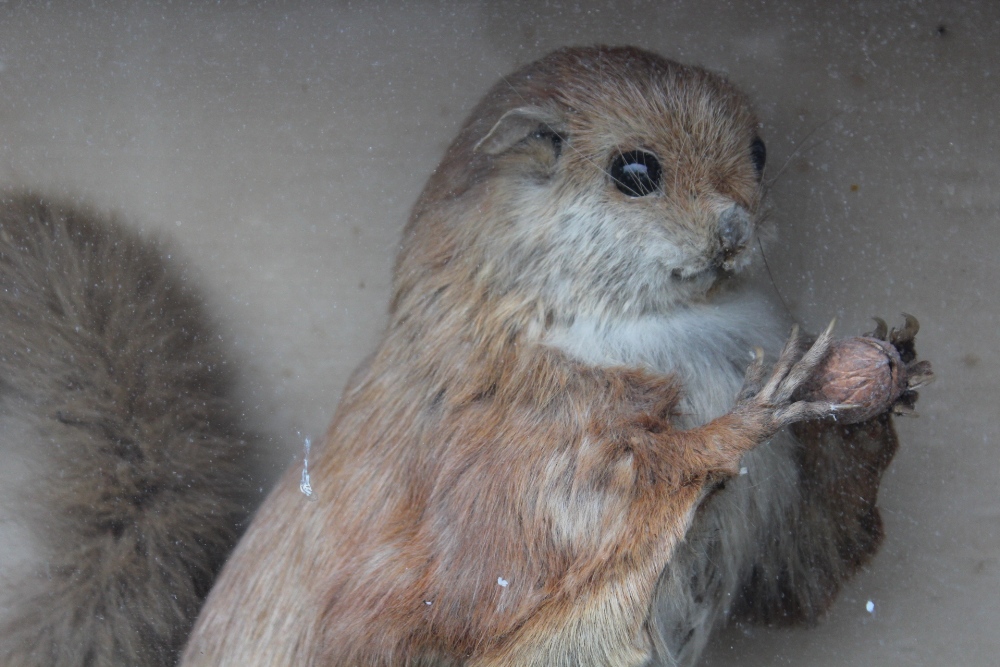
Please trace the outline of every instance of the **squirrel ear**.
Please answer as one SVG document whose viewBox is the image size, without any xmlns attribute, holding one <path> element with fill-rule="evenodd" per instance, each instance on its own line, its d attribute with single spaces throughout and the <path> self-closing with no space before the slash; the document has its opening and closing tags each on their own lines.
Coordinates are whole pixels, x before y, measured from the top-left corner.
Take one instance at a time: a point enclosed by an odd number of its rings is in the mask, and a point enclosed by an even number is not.
<svg viewBox="0 0 1000 667">
<path fill-rule="evenodd" d="M 474 147 L 475 152 L 481 151 L 489 155 L 497 155 L 506 151 L 524 139 L 540 131 L 548 131 L 560 135 L 560 129 L 564 124 L 562 118 L 553 112 L 539 107 L 530 106 L 514 108 L 508 111 L 499 119 L 493 127 Z"/>
</svg>

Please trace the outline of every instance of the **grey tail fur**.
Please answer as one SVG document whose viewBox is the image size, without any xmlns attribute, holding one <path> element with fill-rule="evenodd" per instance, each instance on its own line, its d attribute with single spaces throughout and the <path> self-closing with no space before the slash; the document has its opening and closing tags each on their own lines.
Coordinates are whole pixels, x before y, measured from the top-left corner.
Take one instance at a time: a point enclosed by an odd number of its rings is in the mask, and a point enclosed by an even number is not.
<svg viewBox="0 0 1000 667">
<path fill-rule="evenodd" d="M 36 546 L 21 576 L 7 582 L 0 626 L 0 663 L 10 666 L 146 666 L 174 664 L 202 602 L 257 499 L 250 489 L 251 441 L 240 426 L 240 408 L 231 395 L 231 375 L 199 300 L 160 247 L 118 223 L 83 208 L 22 193 L 0 194 L 0 456 L 9 461 L 26 460 L 29 473 L 1 509 L 7 520 L 24 525 Z"/>
</svg>

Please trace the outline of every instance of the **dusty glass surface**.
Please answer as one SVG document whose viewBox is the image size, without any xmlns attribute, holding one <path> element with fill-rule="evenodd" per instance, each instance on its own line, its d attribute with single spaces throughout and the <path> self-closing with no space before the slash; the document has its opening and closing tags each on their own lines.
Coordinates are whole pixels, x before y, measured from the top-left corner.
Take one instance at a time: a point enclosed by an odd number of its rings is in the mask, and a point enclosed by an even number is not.
<svg viewBox="0 0 1000 667">
<path fill-rule="evenodd" d="M 1000 646 L 996 601 L 1000 596 L 1000 471 L 996 414 L 1000 293 L 994 256 L 1000 200 L 1000 92 L 996 56 L 1000 6 L 994 2 L 849 3 L 799 2 L 594 2 L 564 3 L 218 3 L 6 3 L 0 6 L 0 184 L 66 193 L 124 213 L 141 229 L 169 236 L 183 253 L 242 369 L 240 390 L 252 424 L 271 438 L 271 456 L 259 473 L 262 487 L 301 452 L 303 437 L 320 438 L 349 373 L 371 349 L 384 320 L 392 261 L 406 212 L 469 108 L 498 76 L 561 45 L 599 43 L 632 44 L 724 72 L 753 97 L 768 145 L 771 215 L 777 238 L 766 247 L 770 278 L 792 313 L 814 331 L 835 315 L 842 334 L 866 331 L 873 314 L 895 319 L 902 310 L 921 318 L 920 354 L 934 362 L 938 381 L 922 393 L 919 419 L 897 422 L 902 445 L 879 495 L 888 537 L 877 559 L 846 587 L 826 619 L 815 628 L 786 630 L 735 628 L 719 633 L 704 664 L 914 665 L 994 665 Z M 23 538 L 9 528 L 0 539 L 0 569 L 18 558 Z"/>
</svg>

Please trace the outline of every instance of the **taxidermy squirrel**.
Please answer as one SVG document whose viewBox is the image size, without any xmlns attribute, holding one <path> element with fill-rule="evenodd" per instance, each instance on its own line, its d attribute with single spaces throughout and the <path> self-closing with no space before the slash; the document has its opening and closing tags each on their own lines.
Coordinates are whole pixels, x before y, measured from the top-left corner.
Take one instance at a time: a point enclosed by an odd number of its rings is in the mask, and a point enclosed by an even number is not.
<svg viewBox="0 0 1000 667">
<path fill-rule="evenodd" d="M 713 627 L 731 615 L 771 624 L 813 620 L 829 606 L 842 582 L 875 553 L 882 535 L 876 500 L 879 481 L 897 446 L 887 406 L 876 416 L 852 425 L 832 419 L 857 405 L 810 398 L 805 388 L 829 352 L 829 331 L 808 347 L 775 312 L 739 279 L 758 237 L 765 149 L 747 99 L 721 77 L 629 47 L 559 50 L 500 81 L 474 109 L 413 208 L 396 265 L 389 324 L 375 352 L 352 377 L 324 441 L 309 460 L 315 503 L 299 492 L 299 470 L 292 469 L 264 503 L 213 588 L 184 653 L 183 665 L 689 665 L 696 661 Z M 910 364 L 915 320 L 889 337 Z M 777 361 L 768 374 L 757 347 Z M 914 380 L 900 389 L 912 403 Z"/>
<path fill-rule="evenodd" d="M 766 152 L 749 102 L 722 77 L 635 49 L 598 47 L 560 50 L 500 81 L 474 110 L 413 208 L 397 262 L 389 325 L 375 352 L 351 378 L 327 435 L 310 456 L 311 498 L 300 491 L 300 469 L 290 470 L 258 512 L 212 589 L 182 656 L 183 665 L 692 665 L 715 626 L 734 616 L 767 624 L 812 621 L 829 606 L 842 582 L 874 555 L 882 535 L 876 500 L 880 477 L 897 447 L 889 412 L 913 403 L 914 388 L 930 369 L 914 369 L 914 325 L 878 336 L 893 361 L 895 390 L 876 401 L 834 391 L 837 376 L 830 331 L 813 340 L 788 332 L 790 323 L 740 279 L 758 239 Z M 180 415 L 156 411 L 171 424 L 151 422 L 156 442 L 177 429 L 177 440 L 144 450 L 141 437 L 112 430 L 147 415 L 121 412 L 125 401 L 62 407 L 69 383 L 56 373 L 50 387 L 8 379 L 29 430 L 76 429 L 95 442 L 49 446 L 54 464 L 93 480 L 114 469 L 137 490 L 68 487 L 37 504 L 69 532 L 82 515 L 94 536 L 92 552 L 38 556 L 59 578 L 37 582 L 33 601 L 57 595 L 59 612 L 50 623 L 35 601 L 15 624 L 18 646 L 42 652 L 39 636 L 90 643 L 75 662 L 50 658 L 13 664 L 164 664 L 240 523 L 240 434 L 207 369 L 218 364 L 186 360 L 188 338 L 109 344 L 94 358 L 61 325 L 64 294 L 104 302 L 80 289 L 96 278 L 72 273 L 29 297 L 35 306 L 57 312 L 54 341 L 36 363 L 10 352 L 38 345 L 39 332 L 14 333 L 2 342 L 6 374 L 23 380 L 39 362 L 67 374 L 93 368 L 133 368 L 156 341 L 181 357 L 157 354 L 166 378 L 133 391 L 156 389 L 156 400 L 181 402 Z M 184 465 L 186 483 L 223 496 L 173 494 L 170 476 L 147 482 L 134 470 L 167 451 Z M 94 469 L 84 474 L 71 467 L 69 446 L 92 453 Z M 178 554 L 171 530 L 208 528 L 181 543 L 204 551 Z M 209 374 L 189 387 L 169 364 Z M 151 649 L 122 647 L 119 637 L 155 638 Z M 101 554 L 118 579 L 84 569 Z M 4 327 L 17 332 L 18 306 L 7 301 Z M 154 551 L 170 565 L 167 582 L 148 559 Z M 93 622 L 93 615 L 114 612 L 120 630 Z M 175 586 L 186 593 L 176 605 L 156 595 Z M 174 450 L 191 432 L 207 446 Z M 176 520 L 209 515 L 212 526 Z M 77 267 L 80 256 L 46 262 Z M 101 520 L 77 501 L 104 508 Z M 144 510 L 150 502 L 163 503 L 154 517 Z"/>
</svg>

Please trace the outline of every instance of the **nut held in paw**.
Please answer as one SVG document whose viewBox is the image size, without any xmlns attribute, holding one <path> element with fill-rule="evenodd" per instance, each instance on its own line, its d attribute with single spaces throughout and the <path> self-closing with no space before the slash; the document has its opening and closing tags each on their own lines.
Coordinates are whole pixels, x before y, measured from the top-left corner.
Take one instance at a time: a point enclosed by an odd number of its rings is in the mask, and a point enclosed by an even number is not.
<svg viewBox="0 0 1000 667">
<path fill-rule="evenodd" d="M 827 355 L 808 382 L 801 388 L 802 398 L 812 401 L 827 401 L 839 404 L 848 404 L 855 406 L 837 413 L 837 421 L 848 423 L 864 421 L 889 410 L 907 389 L 907 377 L 906 368 L 894 346 L 889 342 L 870 337 L 851 337 L 833 342 Z"/>
</svg>

